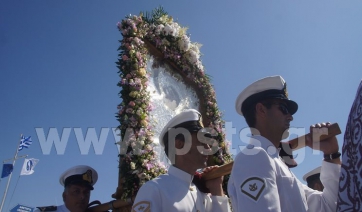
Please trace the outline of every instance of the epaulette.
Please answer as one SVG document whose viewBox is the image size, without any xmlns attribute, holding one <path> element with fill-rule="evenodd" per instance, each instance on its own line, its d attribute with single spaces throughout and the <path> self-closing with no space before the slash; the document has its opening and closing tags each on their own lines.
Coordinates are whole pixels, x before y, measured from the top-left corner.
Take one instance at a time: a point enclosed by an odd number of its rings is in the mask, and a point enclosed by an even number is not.
<svg viewBox="0 0 362 212">
<path fill-rule="evenodd" d="M 57 206 L 44 206 L 42 207 L 37 207 L 41 212 L 52 211 L 56 211 L 57 210 Z"/>
</svg>

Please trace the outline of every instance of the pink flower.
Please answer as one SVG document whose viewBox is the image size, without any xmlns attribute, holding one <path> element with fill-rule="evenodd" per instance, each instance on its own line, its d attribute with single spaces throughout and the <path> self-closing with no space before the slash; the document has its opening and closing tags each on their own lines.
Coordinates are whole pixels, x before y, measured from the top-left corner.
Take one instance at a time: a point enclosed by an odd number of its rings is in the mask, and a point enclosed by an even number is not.
<svg viewBox="0 0 362 212">
<path fill-rule="evenodd" d="M 144 129 L 143 128 L 141 129 L 140 130 L 138 135 L 141 137 L 143 137 L 146 133 Z"/>
<path fill-rule="evenodd" d="M 155 108 L 151 105 L 148 105 L 147 110 L 147 111 L 151 111 Z"/>
<path fill-rule="evenodd" d="M 127 108 L 126 111 L 126 113 L 133 113 L 133 109 L 131 108 Z"/>
<path fill-rule="evenodd" d="M 129 106 L 134 107 L 135 106 L 135 102 L 134 101 L 130 101 L 129 104 Z"/>
<path fill-rule="evenodd" d="M 123 54 L 125 55 L 122 55 L 122 59 L 124 60 L 128 60 L 129 59 L 127 55 Z"/>
<path fill-rule="evenodd" d="M 146 164 L 147 170 L 148 170 L 152 169 L 154 166 L 152 163 L 148 163 Z"/>
</svg>

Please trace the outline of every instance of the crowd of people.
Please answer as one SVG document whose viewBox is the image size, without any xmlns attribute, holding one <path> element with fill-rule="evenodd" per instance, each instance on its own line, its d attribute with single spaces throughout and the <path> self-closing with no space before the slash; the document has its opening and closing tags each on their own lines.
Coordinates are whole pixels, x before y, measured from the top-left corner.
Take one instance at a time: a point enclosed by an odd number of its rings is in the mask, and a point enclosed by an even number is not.
<svg viewBox="0 0 362 212">
<path fill-rule="evenodd" d="M 361 168 L 360 164 L 362 160 L 361 150 L 362 96 L 362 82 L 358 90 L 349 117 L 344 139 L 343 147 L 341 153 L 336 136 L 329 138 L 315 146 L 311 137 L 306 136 L 306 146 L 322 152 L 324 156 L 320 166 L 305 175 L 304 179 L 309 185 L 302 184 L 279 155 L 282 140 L 288 136 L 290 123 L 298 109 L 298 104 L 289 98 L 285 80 L 280 76 L 271 76 L 259 80 L 252 83 L 243 90 L 236 99 L 235 108 L 237 113 L 245 118 L 252 135 L 248 146 L 235 156 L 227 188 L 227 196 L 222 188 L 223 176 L 212 179 L 204 182 L 208 192 L 202 191 L 193 183 L 193 178 L 196 171 L 201 169 L 205 173 L 212 172 L 218 166 L 208 166 L 207 162 L 211 152 L 210 141 L 214 137 L 203 125 L 200 112 L 193 109 L 186 110 L 173 117 L 165 126 L 159 137 L 160 143 L 164 148 L 166 155 L 173 160 L 167 173 L 145 183 L 138 192 L 134 200 L 132 211 L 138 212 L 161 211 L 218 211 L 232 211 L 236 212 L 265 211 L 361 211 Z M 64 204 L 60 206 L 40 207 L 36 211 L 62 211 L 81 212 L 86 211 L 89 205 L 90 193 L 98 177 L 97 172 L 91 167 L 82 165 L 71 168 L 63 173 L 60 178 L 60 183 L 64 188 L 63 196 Z M 310 131 L 316 133 L 331 126 L 329 122 L 322 122 L 311 125 Z"/>
</svg>

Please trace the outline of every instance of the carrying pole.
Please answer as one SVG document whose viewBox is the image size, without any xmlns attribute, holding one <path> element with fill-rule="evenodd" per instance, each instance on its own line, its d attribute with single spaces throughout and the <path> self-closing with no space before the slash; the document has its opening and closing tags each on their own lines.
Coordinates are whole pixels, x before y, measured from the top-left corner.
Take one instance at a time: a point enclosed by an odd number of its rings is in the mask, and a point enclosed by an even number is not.
<svg viewBox="0 0 362 212">
<path fill-rule="evenodd" d="M 2 212 L 2 210 L 6 197 L 6 196 L 10 182 L 12 174 L 12 171 L 9 175 L 9 177 L 7 183 L 6 188 L 4 192 L 3 199 L 2 197 L 2 202 L 0 208 L 0 212 Z M 19 143 L 16 149 L 16 151 L 14 156 L 15 157 L 10 160 L 14 160 L 13 161 L 12 165 L 14 169 L 15 161 L 16 161 L 19 150 L 20 142 Z M 19 136 L 22 137 L 22 136 L 23 135 Z"/>
</svg>

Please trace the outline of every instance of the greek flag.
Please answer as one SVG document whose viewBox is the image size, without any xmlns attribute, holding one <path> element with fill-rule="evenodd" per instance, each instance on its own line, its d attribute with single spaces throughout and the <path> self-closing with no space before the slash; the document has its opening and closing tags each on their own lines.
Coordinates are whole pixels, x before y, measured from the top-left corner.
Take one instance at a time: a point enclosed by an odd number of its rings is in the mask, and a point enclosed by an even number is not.
<svg viewBox="0 0 362 212">
<path fill-rule="evenodd" d="M 31 158 L 29 159 L 25 159 L 24 162 L 20 175 L 30 175 L 34 173 L 34 168 L 38 162 L 40 160 L 38 159 Z"/>
<path fill-rule="evenodd" d="M 24 148 L 28 148 L 32 143 L 31 136 L 26 137 L 23 135 L 22 134 L 19 146 L 18 151 L 20 151 Z"/>
</svg>

